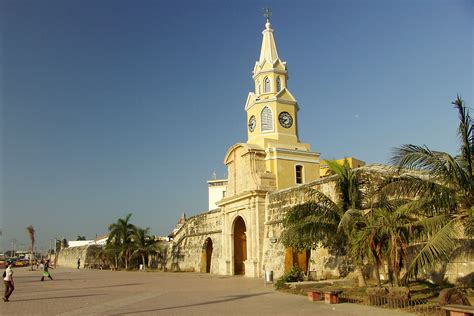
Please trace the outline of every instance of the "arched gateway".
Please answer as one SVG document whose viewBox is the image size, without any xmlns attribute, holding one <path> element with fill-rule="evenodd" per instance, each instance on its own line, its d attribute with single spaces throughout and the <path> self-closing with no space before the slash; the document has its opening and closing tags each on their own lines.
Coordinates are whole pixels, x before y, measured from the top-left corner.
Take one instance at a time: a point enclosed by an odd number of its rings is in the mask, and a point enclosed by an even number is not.
<svg viewBox="0 0 474 316">
<path fill-rule="evenodd" d="M 206 273 L 210 273 L 211 269 L 211 261 L 213 248 L 213 244 L 211 238 L 207 238 L 204 243 L 202 250 L 201 257 L 201 270 L 200 272 Z"/>
<path fill-rule="evenodd" d="M 246 232 L 246 226 L 244 220 L 239 215 L 234 222 L 233 234 L 234 252 L 234 275 L 245 275 L 245 263 L 244 263 L 247 258 Z"/>
</svg>

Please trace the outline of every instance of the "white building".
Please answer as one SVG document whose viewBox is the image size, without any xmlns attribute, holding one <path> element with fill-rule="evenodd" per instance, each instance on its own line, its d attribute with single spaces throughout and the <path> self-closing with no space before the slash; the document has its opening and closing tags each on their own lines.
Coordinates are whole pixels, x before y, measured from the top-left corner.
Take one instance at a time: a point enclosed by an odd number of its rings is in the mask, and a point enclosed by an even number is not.
<svg viewBox="0 0 474 316">
<path fill-rule="evenodd" d="M 228 182 L 227 179 L 213 179 L 215 180 L 211 180 L 207 181 L 208 185 L 208 194 L 209 210 L 217 209 L 218 207 L 216 203 L 222 199 L 223 198 L 224 198 Z"/>
</svg>

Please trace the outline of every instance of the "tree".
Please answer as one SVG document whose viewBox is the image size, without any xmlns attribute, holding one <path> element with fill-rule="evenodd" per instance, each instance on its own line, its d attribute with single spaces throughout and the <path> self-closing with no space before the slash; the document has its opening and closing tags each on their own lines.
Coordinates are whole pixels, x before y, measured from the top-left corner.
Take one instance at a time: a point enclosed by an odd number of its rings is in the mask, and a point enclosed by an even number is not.
<svg viewBox="0 0 474 316">
<path fill-rule="evenodd" d="M 78 235 L 76 241 L 85 241 L 86 239 L 86 237 L 84 236 Z"/>
<path fill-rule="evenodd" d="M 456 247 L 457 241 L 465 235 L 473 235 L 474 180 L 472 158 L 473 160 L 473 137 L 472 123 L 469 112 L 462 99 L 458 96 L 453 103 L 458 113 L 459 121 L 458 134 L 460 142 L 460 147 L 458 155 L 454 156 L 444 152 L 431 150 L 427 147 L 408 144 L 395 149 L 391 162 L 398 168 L 399 178 L 387 187 L 386 191 L 390 194 L 412 198 L 411 209 L 419 214 L 419 220 L 413 225 L 418 228 L 412 235 L 416 251 L 407 268 L 405 280 L 416 276 L 421 269 L 433 267 L 437 264 L 447 260 L 452 252 Z"/>
<path fill-rule="evenodd" d="M 30 225 L 26 227 L 26 228 L 28 232 L 31 243 L 31 254 L 29 262 L 30 266 L 30 269 L 33 270 L 33 265 L 32 263 L 34 251 L 35 237 L 35 230 L 33 226 L 31 225 Z"/>
<path fill-rule="evenodd" d="M 357 265 L 361 267 L 366 262 L 374 264 L 377 281 L 377 285 L 381 287 L 380 271 L 383 261 L 382 244 L 376 219 L 372 214 L 372 210 L 353 210 L 345 213 L 340 222 L 338 229 L 339 231 L 344 230 L 349 239 L 351 254 Z"/>
<path fill-rule="evenodd" d="M 343 249 L 350 245 L 347 235 L 344 230 L 340 230 L 341 234 L 334 233 L 338 230 L 341 220 L 346 212 L 355 210 L 361 207 L 363 203 L 364 195 L 361 189 L 363 181 L 359 174 L 351 168 L 348 161 L 345 159 L 342 165 L 334 161 L 327 161 L 329 167 L 331 171 L 336 177 L 336 190 L 338 198 L 335 202 L 331 198 L 320 192 L 312 189 L 307 192 L 307 202 L 294 206 L 285 216 L 283 223 L 284 229 L 281 239 L 283 244 L 288 247 L 292 247 L 299 250 L 313 248 L 316 244 L 320 243 L 325 247 L 332 248 Z M 366 284 L 359 261 L 359 285 L 364 286 Z"/>
<path fill-rule="evenodd" d="M 112 263 L 113 261 L 114 268 L 117 269 L 119 268 L 119 261 L 118 259 L 120 255 L 121 251 L 121 246 L 118 240 L 109 238 L 106 243 L 104 251 L 106 256 L 107 260 L 108 261 Z"/>
<path fill-rule="evenodd" d="M 132 242 L 131 237 L 134 230 L 135 226 L 129 222 L 132 215 L 129 213 L 123 218 L 118 219 L 116 223 L 109 225 L 109 231 L 110 231 L 108 243 L 110 242 L 114 247 L 115 250 L 120 249 L 120 256 L 124 258 L 125 264 L 125 268 L 128 269 L 129 265 L 129 261 L 131 256 L 132 250 L 131 246 Z"/>
<path fill-rule="evenodd" d="M 139 227 L 135 227 L 132 233 L 133 247 L 133 255 L 137 255 L 141 256 L 143 266 L 146 270 L 145 257 L 157 252 L 157 248 L 156 243 L 153 236 L 149 236 L 149 228 L 143 229 Z"/>
</svg>

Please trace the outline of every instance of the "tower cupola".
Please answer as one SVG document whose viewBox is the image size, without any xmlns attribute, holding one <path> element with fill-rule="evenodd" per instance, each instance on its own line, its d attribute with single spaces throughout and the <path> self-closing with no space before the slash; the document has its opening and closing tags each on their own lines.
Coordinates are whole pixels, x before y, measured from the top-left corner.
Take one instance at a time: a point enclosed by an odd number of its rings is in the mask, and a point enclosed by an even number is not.
<svg viewBox="0 0 474 316">
<path fill-rule="evenodd" d="M 259 59 L 256 62 L 253 71 L 253 78 L 255 86 L 254 92 L 250 92 L 248 96 L 245 108 L 248 118 L 248 143 L 255 144 L 263 148 L 268 147 L 270 143 L 274 144 L 279 143 L 284 147 L 299 148 L 299 144 L 297 129 L 297 116 L 298 106 L 297 102 L 288 89 L 287 86 L 288 75 L 285 62 L 280 59 L 274 37 L 274 31 L 268 17 L 264 28 Z"/>
</svg>

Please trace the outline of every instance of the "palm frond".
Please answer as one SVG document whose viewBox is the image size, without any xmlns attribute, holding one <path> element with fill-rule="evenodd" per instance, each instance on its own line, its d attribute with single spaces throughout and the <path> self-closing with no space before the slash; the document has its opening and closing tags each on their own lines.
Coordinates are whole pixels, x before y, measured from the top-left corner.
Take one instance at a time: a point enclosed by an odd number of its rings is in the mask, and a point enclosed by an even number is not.
<svg viewBox="0 0 474 316">
<path fill-rule="evenodd" d="M 336 183 L 336 187 L 343 209 L 354 208 L 360 208 L 360 204 L 363 198 L 363 194 L 360 189 L 361 183 L 361 179 L 359 175 L 351 168 L 349 163 L 347 159 L 344 159 L 344 162 L 341 164 L 336 161 L 330 160 L 326 161 L 330 170 L 334 172 L 337 176 Z"/>
<path fill-rule="evenodd" d="M 343 231 L 347 234 L 349 235 L 350 233 L 357 224 L 359 222 L 363 221 L 364 219 L 364 212 L 360 210 L 352 209 L 347 211 L 346 211 L 340 220 L 337 229 L 338 232 Z"/>
<path fill-rule="evenodd" d="M 406 280 L 416 277 L 422 268 L 426 269 L 434 266 L 447 259 L 450 253 L 455 249 L 456 243 L 456 238 L 459 234 L 459 224 L 457 219 L 452 219 L 445 225 L 430 237 L 423 245 L 421 249 L 417 250 L 415 255 L 411 260 L 404 278 Z"/>
<path fill-rule="evenodd" d="M 29 225 L 29 226 L 25 228 L 27 229 L 30 239 L 30 240 L 33 244 L 35 241 L 35 230 L 33 226 L 34 225 Z"/>
<path fill-rule="evenodd" d="M 463 160 L 467 162 L 466 166 L 468 170 L 468 174 L 472 177 L 473 173 L 472 159 L 473 153 L 473 136 L 472 123 L 469 112 L 468 108 L 464 105 L 464 101 L 458 95 L 456 100 L 452 103 L 458 111 L 458 115 L 460 122 L 458 129 L 458 134 L 460 138 L 460 152 Z"/>
<path fill-rule="evenodd" d="M 407 174 L 405 174 L 398 177 L 395 177 L 382 188 L 380 190 L 380 195 L 393 199 L 397 199 L 404 198 L 413 200 L 412 204 L 414 207 L 416 204 L 418 209 L 428 215 L 432 215 L 436 213 L 445 212 L 449 212 L 457 208 L 456 190 L 455 190 L 428 177 L 423 177 Z"/>
</svg>

